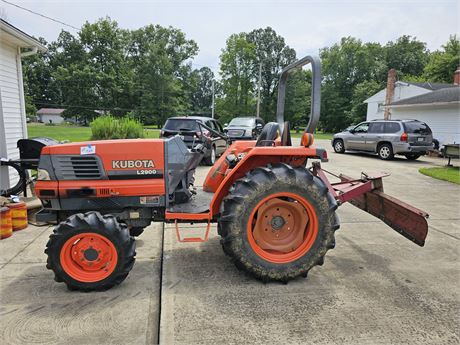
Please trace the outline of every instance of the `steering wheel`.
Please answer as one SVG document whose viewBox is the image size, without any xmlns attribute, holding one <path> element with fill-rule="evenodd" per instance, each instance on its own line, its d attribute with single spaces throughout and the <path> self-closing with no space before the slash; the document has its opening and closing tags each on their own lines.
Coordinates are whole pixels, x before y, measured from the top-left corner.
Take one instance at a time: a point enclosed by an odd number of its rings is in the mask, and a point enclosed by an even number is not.
<svg viewBox="0 0 460 345">
<path fill-rule="evenodd" d="M 284 146 L 292 146 L 291 136 L 290 131 L 290 123 L 287 121 L 285 121 L 284 124 L 284 129 L 281 138 L 281 145 Z"/>
<path fill-rule="evenodd" d="M 268 122 L 264 127 L 257 141 L 255 146 L 273 146 L 273 143 L 275 139 L 279 136 L 280 129 L 278 123 L 274 122 Z"/>
</svg>

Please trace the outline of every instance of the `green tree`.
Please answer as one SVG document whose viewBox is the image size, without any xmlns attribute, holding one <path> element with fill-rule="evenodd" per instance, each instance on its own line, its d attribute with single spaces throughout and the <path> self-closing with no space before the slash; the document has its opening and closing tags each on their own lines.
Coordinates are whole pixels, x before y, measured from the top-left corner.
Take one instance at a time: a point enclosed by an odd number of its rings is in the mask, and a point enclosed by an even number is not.
<svg viewBox="0 0 460 345">
<path fill-rule="evenodd" d="M 228 39 L 220 57 L 220 71 L 222 79 L 222 90 L 224 97 L 218 101 L 218 115 L 227 121 L 231 118 L 238 116 L 252 116 L 255 112 L 255 107 L 254 90 L 255 86 L 253 76 L 253 71 L 255 56 L 255 45 L 249 42 L 245 33 L 231 35 Z"/>
<path fill-rule="evenodd" d="M 32 114 L 37 108 L 48 107 L 61 103 L 61 96 L 56 84 L 52 76 L 53 69 L 50 65 L 50 61 L 53 57 L 53 51 L 46 51 L 31 55 L 23 59 L 22 61 L 24 85 L 27 107 L 27 114 Z M 44 45 L 46 46 L 49 44 L 42 38 L 37 39 Z"/>
<path fill-rule="evenodd" d="M 167 28 L 157 25 L 149 25 L 132 32 L 130 40 L 129 52 L 130 56 L 130 66 L 133 71 L 134 77 L 142 87 L 136 88 L 137 103 L 136 112 L 144 122 L 162 125 L 169 116 L 185 114 L 189 107 L 187 90 L 184 90 L 183 76 L 190 72 L 190 66 L 184 62 L 196 55 L 198 48 L 194 40 L 187 40 L 184 33 L 180 30 L 171 27 Z"/>
<path fill-rule="evenodd" d="M 289 75 L 287 83 L 284 119 L 290 122 L 291 128 L 306 126 L 310 115 L 311 97 L 311 71 L 305 70 L 296 70 Z"/>
<path fill-rule="evenodd" d="M 347 119 L 350 124 L 356 124 L 365 120 L 367 113 L 367 104 L 363 102 L 368 98 L 376 93 L 386 86 L 385 85 L 374 80 L 366 80 L 356 85 L 353 90 L 353 95 L 351 103 L 351 108 L 347 115 Z"/>
<path fill-rule="evenodd" d="M 208 116 L 211 114 L 212 98 L 212 83 L 214 78 L 214 74 L 209 67 L 203 67 L 193 71 L 190 76 L 191 82 L 189 86 L 191 107 L 193 113 L 200 114 Z"/>
<path fill-rule="evenodd" d="M 275 120 L 277 90 L 280 73 L 283 68 L 296 60 L 296 55 L 295 50 L 289 47 L 285 42 L 284 38 L 276 33 L 271 27 L 255 29 L 247 34 L 247 40 L 255 46 L 255 57 L 252 68 L 252 77 L 257 82 L 259 74 L 259 65 L 262 64 L 261 77 L 261 116 L 268 120 Z"/>
<path fill-rule="evenodd" d="M 427 64 L 424 69 L 424 77 L 428 80 L 434 82 L 439 82 L 452 83 L 454 72 L 460 64 L 460 42 L 456 35 L 451 35 L 446 44 L 442 46 L 442 50 L 433 52 L 430 56 Z"/>
<path fill-rule="evenodd" d="M 395 43 L 391 41 L 386 44 L 384 48 L 385 54 L 385 58 L 388 69 L 392 68 L 396 69 L 398 75 L 410 75 L 417 76 L 421 75 L 428 60 L 429 53 L 426 47 L 426 43 L 416 40 L 418 39 L 405 35 L 398 38 Z"/>
<path fill-rule="evenodd" d="M 320 124 L 322 128 L 328 131 L 337 131 L 349 125 L 352 120 L 350 116 L 355 87 L 359 84 L 369 80 L 377 79 L 386 66 L 382 62 L 383 53 L 381 47 L 377 44 L 363 44 L 360 40 L 350 37 L 341 38 L 341 42 L 330 47 L 322 49 L 320 53 L 322 61 L 323 71 L 322 106 L 322 116 L 320 120 Z"/>
</svg>

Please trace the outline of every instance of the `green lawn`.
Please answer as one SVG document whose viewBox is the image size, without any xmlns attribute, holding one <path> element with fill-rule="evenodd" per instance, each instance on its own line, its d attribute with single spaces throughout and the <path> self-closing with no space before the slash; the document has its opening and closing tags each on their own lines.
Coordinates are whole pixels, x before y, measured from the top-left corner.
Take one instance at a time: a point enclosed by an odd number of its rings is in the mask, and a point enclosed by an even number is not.
<svg viewBox="0 0 460 345">
<path fill-rule="evenodd" d="M 438 179 L 458 184 L 460 184 L 460 168 L 458 167 L 434 167 L 432 168 L 421 168 L 420 167 L 419 172 L 425 175 Z"/>
<path fill-rule="evenodd" d="M 47 137 L 55 139 L 59 141 L 67 140 L 71 142 L 77 142 L 91 140 L 91 131 L 90 127 L 84 127 L 64 125 L 47 126 L 43 124 L 32 123 L 28 125 L 28 133 L 29 137 Z M 145 138 L 158 138 L 160 130 L 155 127 L 157 126 L 145 126 Z M 315 133 L 314 135 L 315 139 L 325 139 L 329 140 L 333 137 L 331 133 Z M 294 138 L 300 138 L 304 132 L 295 133 L 295 131 L 291 131 L 291 136 Z"/>
<path fill-rule="evenodd" d="M 67 140 L 71 142 L 75 142 L 86 141 L 91 139 L 91 131 L 90 127 L 86 127 L 72 126 L 63 125 L 47 126 L 43 124 L 32 124 L 28 124 L 28 137 L 47 137 L 55 139 L 59 141 Z M 145 138 L 159 138 L 159 129 L 150 129 L 145 131 Z"/>
<path fill-rule="evenodd" d="M 333 135 L 332 133 L 327 133 L 317 132 L 319 133 L 314 133 L 314 139 L 322 139 L 331 140 Z M 303 132 L 297 133 L 294 132 L 296 131 L 291 131 L 291 137 L 294 138 L 301 138 Z"/>
</svg>

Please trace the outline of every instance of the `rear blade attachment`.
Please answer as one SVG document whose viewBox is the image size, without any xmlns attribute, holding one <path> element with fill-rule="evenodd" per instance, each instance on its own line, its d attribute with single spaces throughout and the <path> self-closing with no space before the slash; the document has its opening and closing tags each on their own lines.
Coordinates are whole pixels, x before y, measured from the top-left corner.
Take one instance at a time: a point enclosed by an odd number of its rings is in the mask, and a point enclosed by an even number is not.
<svg viewBox="0 0 460 345">
<path fill-rule="evenodd" d="M 382 174 L 370 176 L 363 173 L 360 179 L 356 179 L 343 175 L 334 175 L 342 181 L 335 183 L 330 183 L 319 163 L 315 162 L 313 166 L 313 173 L 322 179 L 328 187 L 331 194 L 335 197 L 339 204 L 343 203 L 347 201 L 366 212 L 378 218 L 402 235 L 420 246 L 424 246 L 426 237 L 428 232 L 427 213 L 400 200 L 384 193 L 383 188 L 382 178 L 389 174 Z"/>
</svg>

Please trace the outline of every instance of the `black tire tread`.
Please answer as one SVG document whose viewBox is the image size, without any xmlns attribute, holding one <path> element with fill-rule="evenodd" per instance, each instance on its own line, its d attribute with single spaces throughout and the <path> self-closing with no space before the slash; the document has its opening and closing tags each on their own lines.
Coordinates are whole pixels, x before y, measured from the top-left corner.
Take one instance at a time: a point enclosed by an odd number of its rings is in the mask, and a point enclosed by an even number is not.
<svg viewBox="0 0 460 345">
<path fill-rule="evenodd" d="M 129 230 L 131 236 L 136 237 L 140 236 L 144 231 L 145 228 L 143 227 L 131 227 Z"/>
<path fill-rule="evenodd" d="M 8 166 L 16 170 L 19 178 L 17 183 L 13 187 L 6 189 L 1 189 L 0 192 L 0 196 L 8 197 L 12 195 L 17 195 L 23 192 L 26 187 L 28 175 L 27 177 L 27 171 L 24 169 L 22 169 L 20 164 L 6 161 L 7 162 L 2 162 L 2 166 Z"/>
</svg>

